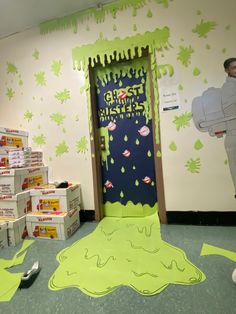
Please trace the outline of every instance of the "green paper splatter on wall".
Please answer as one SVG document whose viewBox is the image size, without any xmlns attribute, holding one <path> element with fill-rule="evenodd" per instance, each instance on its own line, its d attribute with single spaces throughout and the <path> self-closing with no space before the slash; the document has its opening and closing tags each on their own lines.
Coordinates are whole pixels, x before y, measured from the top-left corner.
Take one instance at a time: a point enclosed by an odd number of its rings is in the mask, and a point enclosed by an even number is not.
<svg viewBox="0 0 236 314">
<path fill-rule="evenodd" d="M 18 72 L 18 70 L 16 66 L 15 65 L 15 64 L 7 62 L 7 74 L 17 74 Z"/>
<path fill-rule="evenodd" d="M 19 80 L 19 84 L 18 82 L 19 86 L 23 86 L 23 80 Z"/>
<path fill-rule="evenodd" d="M 174 67 L 173 69 L 172 65 L 168 64 L 165 64 L 161 65 L 157 65 L 156 74 L 157 72 L 157 76 L 160 80 L 161 77 L 167 75 L 168 73 L 171 78 L 174 74 Z"/>
<path fill-rule="evenodd" d="M 199 38 L 207 38 L 207 34 L 212 30 L 214 30 L 217 25 L 217 23 L 213 21 L 205 21 L 202 19 L 199 25 L 198 23 L 195 28 L 192 29 L 193 34 L 194 33 L 197 33 Z"/>
<path fill-rule="evenodd" d="M 208 50 L 212 49 L 211 48 L 210 44 L 206 44 L 205 48 Z"/>
<path fill-rule="evenodd" d="M 189 159 L 186 163 L 185 166 L 189 172 L 194 173 L 199 173 L 200 171 L 200 158 L 192 159 L 193 158 Z"/>
<path fill-rule="evenodd" d="M 183 87 L 180 83 L 178 86 L 178 90 L 182 91 L 183 89 Z"/>
<path fill-rule="evenodd" d="M 45 135 L 41 134 L 42 135 L 34 136 L 33 138 L 33 142 L 37 145 L 41 146 L 45 144 L 46 144 L 46 139 Z"/>
<path fill-rule="evenodd" d="M 224 49 L 223 47 L 222 52 L 224 55 L 227 51 L 227 49 L 225 48 Z"/>
<path fill-rule="evenodd" d="M 81 137 L 79 141 L 76 142 L 76 149 L 77 153 L 81 153 L 85 154 L 88 150 L 88 142 L 86 136 L 82 136 L 84 137 Z"/>
<path fill-rule="evenodd" d="M 178 131 L 182 128 L 188 127 L 190 126 L 189 122 L 192 118 L 192 112 L 187 112 L 179 116 L 175 116 L 173 122 L 176 126 L 177 131 Z"/>
<path fill-rule="evenodd" d="M 176 151 L 177 150 L 177 146 L 176 146 L 175 142 L 171 142 L 170 146 L 169 144 L 169 149 L 172 151 Z"/>
<path fill-rule="evenodd" d="M 139 181 L 137 179 L 135 182 L 135 186 L 139 187 L 137 186 L 139 186 Z"/>
<path fill-rule="evenodd" d="M 204 145 L 202 143 L 199 139 L 195 142 L 194 147 L 195 148 L 193 149 L 198 150 L 202 149 Z"/>
<path fill-rule="evenodd" d="M 56 156 L 60 156 L 64 154 L 69 152 L 69 148 L 66 144 L 64 140 L 63 142 L 59 143 L 56 147 L 56 148 L 55 152 Z"/>
<path fill-rule="evenodd" d="M 168 8 L 169 4 L 169 1 L 171 0 L 155 0 L 158 4 L 162 4 L 164 8 Z"/>
<path fill-rule="evenodd" d="M 162 154 L 160 150 L 158 150 L 157 155 L 158 158 L 161 158 L 162 156 Z"/>
<path fill-rule="evenodd" d="M 133 166 L 132 169 L 135 170 L 136 170 L 136 166 Z"/>
<path fill-rule="evenodd" d="M 52 121 L 54 121 L 59 127 L 62 123 L 63 125 L 63 122 L 66 116 L 65 116 L 60 113 L 53 113 L 55 114 L 51 114 L 50 117 Z"/>
<path fill-rule="evenodd" d="M 194 51 L 192 47 L 191 46 L 187 47 L 180 46 L 179 49 L 177 60 L 179 60 L 183 65 L 187 67 L 191 62 L 191 56 Z"/>
<path fill-rule="evenodd" d="M 124 194 L 122 190 L 120 193 L 120 197 L 123 198 L 124 198 Z"/>
<path fill-rule="evenodd" d="M 136 145 L 137 145 L 141 144 L 140 143 L 138 139 L 136 139 L 136 143 L 135 141 Z"/>
<path fill-rule="evenodd" d="M 57 99 L 62 103 L 63 103 L 70 99 L 70 91 L 66 89 L 65 88 L 62 92 L 58 92 L 55 94 L 55 98 Z"/>
<path fill-rule="evenodd" d="M 113 18 L 116 18 L 117 12 L 121 10 L 121 11 L 128 8 L 133 8 L 133 16 L 136 16 L 136 11 L 146 5 L 146 0 L 128 0 L 130 1 L 120 0 L 122 1 L 117 1 L 109 3 L 103 5 L 101 9 L 98 9 L 95 5 L 93 8 L 89 8 L 60 18 L 56 18 L 42 23 L 40 25 L 40 33 L 43 34 L 51 32 L 57 30 L 63 30 L 68 28 L 72 28 L 75 34 L 77 32 L 79 23 L 84 23 L 93 18 L 97 24 L 98 23 L 104 22 L 105 18 L 108 14 L 111 14 Z M 168 3 L 169 0 L 157 0 L 165 5 L 166 1 Z"/>
<path fill-rule="evenodd" d="M 75 121 L 78 122 L 79 120 L 79 115 L 76 115 L 75 117 Z"/>
<path fill-rule="evenodd" d="M 39 58 L 39 51 L 36 49 L 35 49 L 32 55 L 35 60 L 38 60 Z"/>
<path fill-rule="evenodd" d="M 9 101 L 12 99 L 15 93 L 12 88 L 7 88 L 6 96 L 8 97 Z"/>
<path fill-rule="evenodd" d="M 35 76 L 36 84 L 40 86 L 44 86 L 46 85 L 45 72 L 39 72 L 34 75 Z"/>
<path fill-rule="evenodd" d="M 24 114 L 24 119 L 28 120 L 28 122 L 32 120 L 33 114 L 31 111 L 27 110 Z"/>
<path fill-rule="evenodd" d="M 193 75 L 195 76 L 199 76 L 201 72 L 199 69 L 200 68 L 195 67 L 193 70 Z"/>
<path fill-rule="evenodd" d="M 206 79 L 205 78 L 203 82 L 205 83 L 203 84 L 208 84 L 208 80 Z"/>
<path fill-rule="evenodd" d="M 121 173 L 125 174 L 123 173 L 125 173 L 125 168 L 123 166 L 121 169 Z"/>
<path fill-rule="evenodd" d="M 152 155 L 152 154 L 150 150 L 147 152 L 147 156 L 150 158 Z"/>
<path fill-rule="evenodd" d="M 224 162 L 225 165 L 228 165 L 228 161 L 227 158 Z"/>
<path fill-rule="evenodd" d="M 113 164 L 115 163 L 114 159 L 112 158 L 111 157 L 110 163 Z"/>
<path fill-rule="evenodd" d="M 59 76 L 61 74 L 61 70 L 62 62 L 59 60 L 55 60 L 52 62 L 51 69 L 52 73 L 56 76 Z"/>
<path fill-rule="evenodd" d="M 128 140 L 128 136 L 126 134 L 124 137 L 124 141 L 127 142 Z"/>
<path fill-rule="evenodd" d="M 98 39 L 95 43 L 86 45 L 81 47 L 77 47 L 72 50 L 73 65 L 75 69 L 81 70 L 82 68 L 87 70 L 89 63 L 93 66 L 97 61 L 99 56 L 101 65 L 105 65 L 106 61 L 109 65 L 114 57 L 115 50 L 117 55 L 116 62 L 123 58 L 131 56 L 133 59 L 137 52 L 137 46 L 138 48 L 138 54 L 141 58 L 142 54 L 142 48 L 149 47 L 149 52 L 153 52 L 154 49 L 162 50 L 162 49 L 170 47 L 169 40 L 170 35 L 170 31 L 168 27 L 165 27 L 161 29 L 157 29 L 152 32 L 147 32 L 142 35 L 138 34 L 134 36 L 128 37 L 124 39 L 117 38 L 114 40 L 110 41 L 106 39 Z M 105 46 L 108 49 L 104 49 Z"/>
<path fill-rule="evenodd" d="M 148 10 L 147 15 L 148 18 L 151 18 L 153 15 L 151 10 Z"/>
</svg>

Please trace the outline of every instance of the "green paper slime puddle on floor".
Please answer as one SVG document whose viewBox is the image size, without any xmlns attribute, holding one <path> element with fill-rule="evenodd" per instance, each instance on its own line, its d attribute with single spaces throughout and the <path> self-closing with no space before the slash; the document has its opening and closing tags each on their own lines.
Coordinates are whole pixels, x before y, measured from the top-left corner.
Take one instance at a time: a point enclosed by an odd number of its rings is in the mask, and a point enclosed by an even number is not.
<svg viewBox="0 0 236 314">
<path fill-rule="evenodd" d="M 110 293 L 121 286 L 129 286 L 141 294 L 147 296 L 156 294 L 162 291 L 170 284 L 180 284 L 187 285 L 199 283 L 205 280 L 205 275 L 189 261 L 183 251 L 169 244 L 161 239 L 159 217 L 155 214 L 150 216 L 139 218 L 125 218 L 107 217 L 102 220 L 93 232 L 62 251 L 57 255 L 57 259 L 60 265 L 52 276 L 49 281 L 49 288 L 52 290 L 60 290 L 65 288 L 76 287 L 86 294 L 93 297 L 100 297 Z"/>
</svg>

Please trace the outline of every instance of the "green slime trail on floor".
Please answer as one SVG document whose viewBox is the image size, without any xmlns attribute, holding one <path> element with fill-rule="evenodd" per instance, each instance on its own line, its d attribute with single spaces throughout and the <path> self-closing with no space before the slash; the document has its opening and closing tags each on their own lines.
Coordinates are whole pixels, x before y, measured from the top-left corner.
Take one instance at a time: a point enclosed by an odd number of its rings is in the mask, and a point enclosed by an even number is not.
<svg viewBox="0 0 236 314">
<path fill-rule="evenodd" d="M 165 289 L 169 284 L 175 284 L 190 285 L 199 283 L 205 280 L 205 275 L 189 261 L 183 251 L 167 243 L 161 239 L 160 226 L 159 220 L 157 214 L 140 218 L 123 218 L 107 217 L 103 219 L 92 233 L 62 251 L 57 255 L 57 259 L 60 265 L 52 276 L 49 281 L 49 288 L 52 290 L 58 290 L 71 287 L 76 287 L 86 294 L 93 297 L 100 297 L 110 293 L 121 286 L 128 286 L 132 288 L 142 295 L 150 296 L 158 293 Z"/>
<path fill-rule="evenodd" d="M 32 240 L 25 240 L 22 245 L 21 249 L 17 252 L 11 260 L 0 259 L 0 302 L 3 302 L 10 301 L 14 295 L 20 284 L 23 273 L 11 273 L 6 270 L 6 269 L 22 264 L 24 260 L 27 253 L 26 249 L 35 241 Z"/>
</svg>

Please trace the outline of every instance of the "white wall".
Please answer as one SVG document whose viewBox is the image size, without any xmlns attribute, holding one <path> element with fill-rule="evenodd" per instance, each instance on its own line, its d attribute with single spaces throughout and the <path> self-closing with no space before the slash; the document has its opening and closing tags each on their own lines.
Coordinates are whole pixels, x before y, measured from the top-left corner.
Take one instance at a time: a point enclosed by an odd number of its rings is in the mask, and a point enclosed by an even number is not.
<svg viewBox="0 0 236 314">
<path fill-rule="evenodd" d="M 84 82 L 83 72 L 73 71 L 71 54 L 72 48 L 95 42 L 99 37 L 101 32 L 107 39 L 121 38 L 168 26 L 170 30 L 170 43 L 173 47 L 166 51 L 157 53 L 157 64 L 172 64 L 175 70 L 174 83 L 183 85 L 183 90 L 180 90 L 180 110 L 160 113 L 163 168 L 167 210 L 236 211 L 236 202 L 233 197 L 234 190 L 228 166 L 225 162 L 227 158 L 222 139 L 213 138 L 196 130 L 191 119 L 189 126 L 183 127 L 178 131 L 173 121 L 175 117 L 191 111 L 191 100 L 210 86 L 220 87 L 225 79 L 222 63 L 228 57 L 235 56 L 236 47 L 235 0 L 224 1 L 206 0 L 191 1 L 187 0 L 170 1 L 169 7 L 165 8 L 153 1 L 137 11 L 137 17 L 132 17 L 132 8 L 117 13 L 117 19 L 107 16 L 104 23 L 98 24 L 92 20 L 79 26 L 78 34 L 74 34 L 72 30 L 57 31 L 46 35 L 40 35 L 38 28 L 20 33 L 0 41 L 0 126 L 28 130 L 30 134 L 30 144 L 34 148 L 39 148 L 32 139 L 42 134 L 45 138 L 45 143 L 41 147 L 44 152 L 45 162 L 53 171 L 53 180 L 61 180 L 78 181 L 82 183 L 83 203 L 85 209 L 94 209 L 93 188 L 87 112 L 87 101 L 85 93 L 80 94 L 80 89 Z M 206 34 L 207 38 L 199 38 L 197 34 L 191 31 L 202 20 L 207 21 L 215 21 L 217 25 L 215 29 Z M 194 51 L 190 59 L 190 64 L 186 67 L 177 58 L 181 46 L 186 47 L 191 46 Z M 200 166 L 199 173 L 190 173 L 185 166 L 190 158 L 195 159 L 200 157 Z M 65 89 L 70 90 L 70 98 L 65 103 L 61 103 L 55 98 L 55 94 Z M 83 153 L 77 153 L 76 144 L 84 135 L 88 141 L 87 150 Z M 62 61 L 61 74 L 56 77 L 51 70 L 51 65 L 54 60 Z M 36 85 L 34 74 L 45 71 L 46 85 L 42 86 Z M 56 146 L 64 141 L 68 147 L 68 152 L 56 157 Z M 65 118 L 59 127 L 50 117 L 53 113 L 61 113 Z M 13 63 L 19 69 L 17 74 L 7 73 L 7 62 Z M 199 139 L 204 147 L 199 150 L 194 149 L 194 143 Z M 7 88 L 11 88 L 15 92 L 10 101 L 6 94 Z M 32 112 L 33 116 L 29 121 L 23 117 L 27 111 Z M 170 142 L 175 142 L 177 150 L 172 152 L 169 148 Z M 39 52 L 39 59 L 35 60 L 32 55 L 36 48 Z M 197 66 L 201 72 L 198 76 L 193 76 L 193 70 Z M 147 13 L 150 8 L 153 17 L 147 17 Z M 113 25 L 117 25 L 117 31 L 113 31 Z M 137 27 L 137 31 L 132 30 L 135 23 Z M 24 85 L 18 85 L 21 78 Z M 85 29 L 89 25 L 90 30 Z"/>
</svg>

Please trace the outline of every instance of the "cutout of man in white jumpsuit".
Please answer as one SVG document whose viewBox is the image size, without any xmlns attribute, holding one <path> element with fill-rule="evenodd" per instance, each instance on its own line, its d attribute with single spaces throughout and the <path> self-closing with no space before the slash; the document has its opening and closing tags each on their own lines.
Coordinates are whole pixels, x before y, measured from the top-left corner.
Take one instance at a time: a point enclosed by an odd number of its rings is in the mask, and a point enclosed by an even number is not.
<svg viewBox="0 0 236 314">
<path fill-rule="evenodd" d="M 210 88 L 203 93 L 202 96 L 194 98 L 192 104 L 193 120 L 197 129 L 203 132 L 208 131 L 211 136 L 222 137 L 225 133 L 225 148 L 228 156 L 229 166 L 235 190 L 235 198 L 236 196 L 236 58 L 230 58 L 224 61 L 224 67 L 225 71 L 228 75 L 225 82 L 221 88 Z"/>
</svg>

